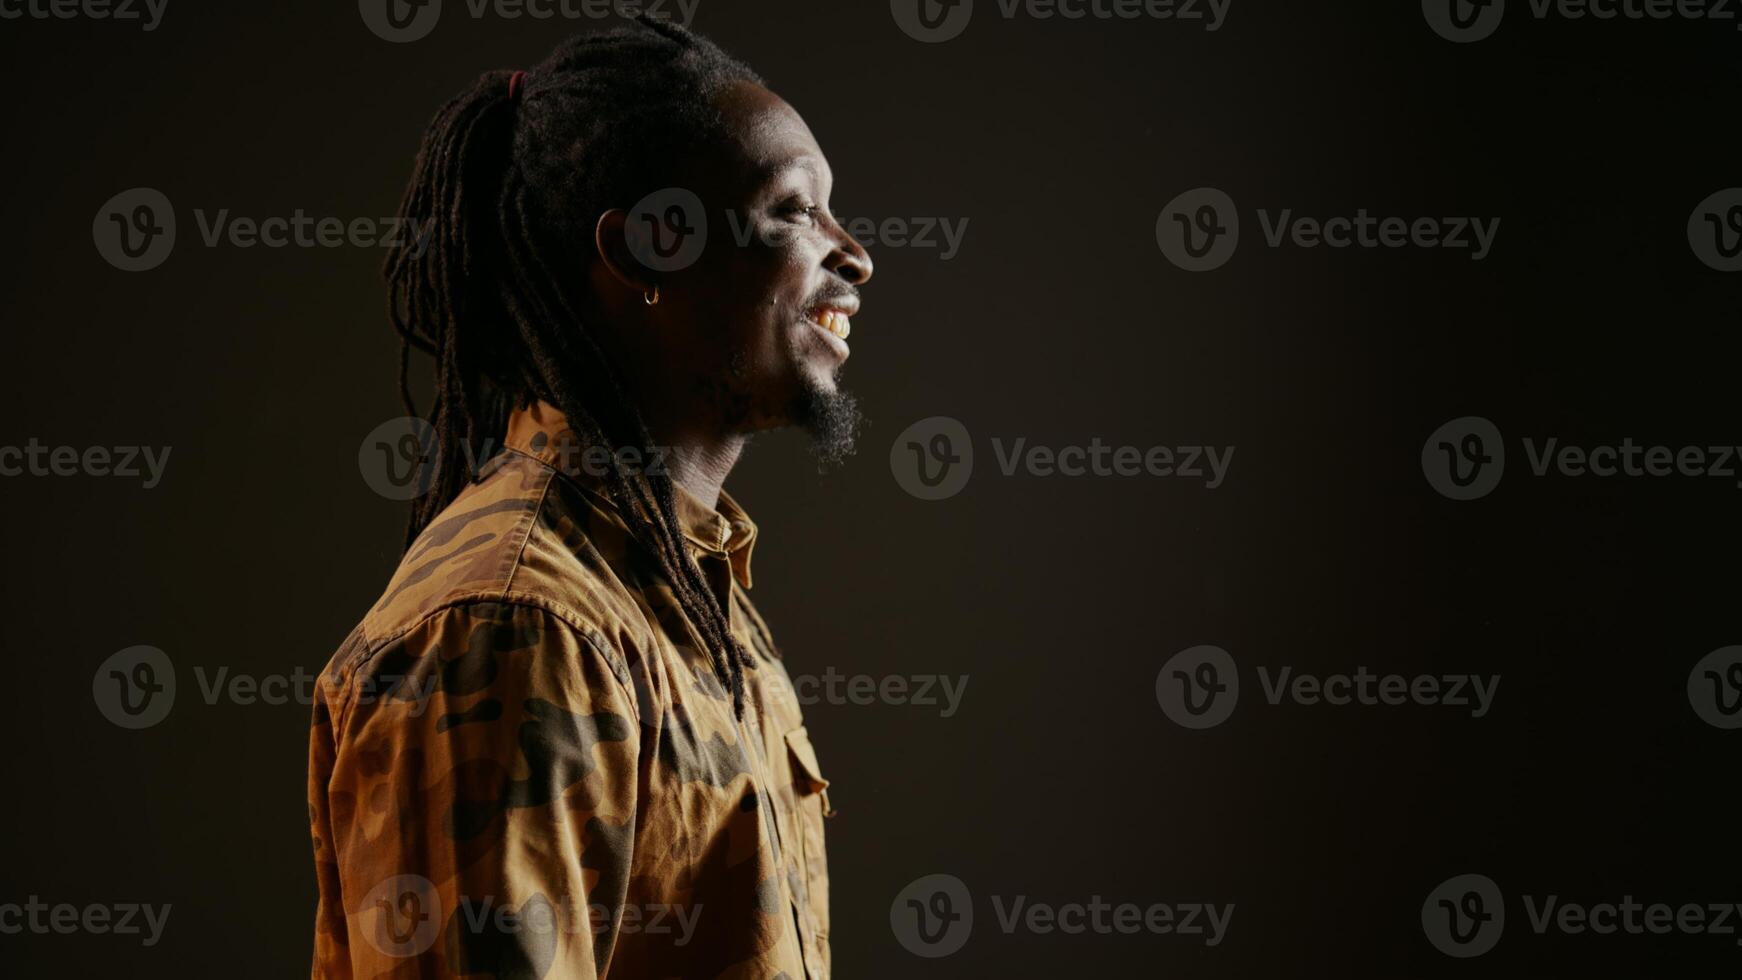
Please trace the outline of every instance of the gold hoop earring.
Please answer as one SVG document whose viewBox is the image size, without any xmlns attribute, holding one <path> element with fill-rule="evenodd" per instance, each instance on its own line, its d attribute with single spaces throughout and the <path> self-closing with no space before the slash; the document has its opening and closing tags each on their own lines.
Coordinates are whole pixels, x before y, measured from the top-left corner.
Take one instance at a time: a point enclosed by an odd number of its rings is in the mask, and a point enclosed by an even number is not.
<svg viewBox="0 0 1742 980">
<path fill-rule="evenodd" d="M 656 284 L 650 292 L 644 292 L 644 303 L 649 306 L 656 305 L 660 299 L 659 289 Z"/>
</svg>

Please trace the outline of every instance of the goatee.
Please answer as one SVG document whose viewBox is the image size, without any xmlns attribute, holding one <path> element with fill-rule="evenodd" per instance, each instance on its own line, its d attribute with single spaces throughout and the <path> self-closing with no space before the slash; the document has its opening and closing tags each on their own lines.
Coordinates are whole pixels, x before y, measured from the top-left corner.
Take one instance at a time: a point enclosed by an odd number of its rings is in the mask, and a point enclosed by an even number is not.
<svg viewBox="0 0 1742 980">
<path fill-rule="evenodd" d="M 857 434 L 863 420 L 856 398 L 838 386 L 830 391 L 814 385 L 808 388 L 801 398 L 795 414 L 797 421 L 810 435 L 812 453 L 824 470 L 839 465 L 854 452 Z"/>
</svg>

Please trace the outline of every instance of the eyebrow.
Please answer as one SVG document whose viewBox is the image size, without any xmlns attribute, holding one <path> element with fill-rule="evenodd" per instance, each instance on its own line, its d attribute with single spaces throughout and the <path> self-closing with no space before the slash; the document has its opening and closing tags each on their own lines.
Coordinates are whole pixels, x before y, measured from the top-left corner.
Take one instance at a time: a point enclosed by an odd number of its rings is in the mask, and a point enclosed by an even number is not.
<svg viewBox="0 0 1742 980">
<path fill-rule="evenodd" d="M 826 175 L 815 156 L 807 154 L 763 166 L 755 172 L 754 177 L 758 186 L 765 185 L 793 170 L 805 170 L 821 182 Z"/>
</svg>

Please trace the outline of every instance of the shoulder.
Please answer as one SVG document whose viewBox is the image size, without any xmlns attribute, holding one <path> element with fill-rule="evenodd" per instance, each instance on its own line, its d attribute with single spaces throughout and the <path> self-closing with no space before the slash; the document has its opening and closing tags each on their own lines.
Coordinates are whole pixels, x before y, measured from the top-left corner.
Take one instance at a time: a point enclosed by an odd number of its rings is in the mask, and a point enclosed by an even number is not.
<svg viewBox="0 0 1742 980">
<path fill-rule="evenodd" d="M 467 487 L 410 545 L 382 595 L 359 625 L 360 641 L 376 650 L 442 610 L 482 610 L 497 605 L 535 609 L 578 630 L 615 632 L 638 621 L 621 566 L 627 559 L 627 541 L 592 498 L 537 459 L 510 450 L 488 463 L 479 479 Z"/>
<path fill-rule="evenodd" d="M 380 688 L 418 684 L 433 673 L 454 676 L 456 684 L 475 671 L 540 674 L 554 683 L 568 684 L 556 675 L 580 668 L 602 681 L 606 673 L 627 684 L 627 662 L 653 646 L 650 627 L 634 596 L 633 554 L 625 532 L 603 503 L 533 457 L 511 451 L 498 456 L 412 543 L 381 596 L 330 660 L 322 684 L 341 699 Z"/>
<path fill-rule="evenodd" d="M 372 718 L 396 725 L 401 717 L 415 719 L 434 709 L 438 717 L 469 718 L 465 715 L 448 715 L 464 705 L 493 719 L 512 707 L 536 701 L 577 710 L 588 705 L 614 705 L 631 717 L 637 714 L 630 663 L 638 638 L 577 617 L 535 596 L 510 596 L 505 599 L 471 598 L 442 605 L 391 635 L 368 637 L 359 626 L 336 653 L 318 680 L 317 719 L 346 729 Z"/>
</svg>

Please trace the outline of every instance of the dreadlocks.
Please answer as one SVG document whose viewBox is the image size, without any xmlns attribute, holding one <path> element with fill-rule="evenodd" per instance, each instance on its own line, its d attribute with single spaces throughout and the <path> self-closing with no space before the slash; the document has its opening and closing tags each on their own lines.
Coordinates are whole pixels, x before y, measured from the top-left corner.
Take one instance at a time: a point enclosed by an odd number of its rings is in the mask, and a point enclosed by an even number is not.
<svg viewBox="0 0 1742 980">
<path fill-rule="evenodd" d="M 407 380 L 411 348 L 432 354 L 436 367 L 434 403 L 425 417 L 436 433 L 433 481 L 413 506 L 406 547 L 472 478 L 467 463 L 471 447 L 499 445 L 511 409 L 541 400 L 557 406 L 579 438 L 599 447 L 652 446 L 649 429 L 605 353 L 599 333 L 584 320 L 575 290 L 586 288 L 570 259 L 592 245 L 594 221 L 612 207 L 625 207 L 664 184 L 667 163 L 692 150 L 720 127 L 709 97 L 729 82 L 761 82 L 749 68 L 683 28 L 644 16 L 639 26 L 572 39 L 513 83 L 511 71 L 491 71 L 443 107 L 426 130 L 399 217 L 434 227 L 427 248 L 395 247 L 385 262 L 391 319 L 402 340 L 399 388 L 409 414 L 418 415 Z M 614 452 L 603 482 L 633 538 L 654 555 L 683 610 L 702 636 L 715 674 L 743 716 L 744 666 L 753 662 L 731 633 L 725 611 L 686 548 L 670 475 L 633 468 Z"/>
</svg>

